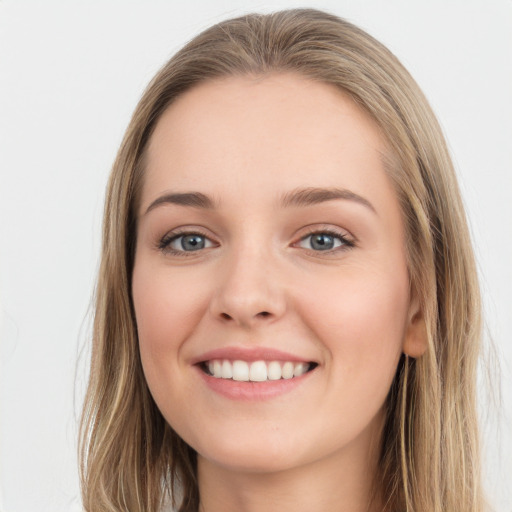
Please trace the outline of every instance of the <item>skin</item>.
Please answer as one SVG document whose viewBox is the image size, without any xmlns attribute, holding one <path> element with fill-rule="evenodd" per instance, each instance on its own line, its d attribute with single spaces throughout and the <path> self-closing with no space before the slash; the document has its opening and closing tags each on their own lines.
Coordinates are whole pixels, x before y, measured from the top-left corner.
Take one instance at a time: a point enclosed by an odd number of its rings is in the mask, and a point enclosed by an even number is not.
<svg viewBox="0 0 512 512">
<path fill-rule="evenodd" d="M 264 77 L 232 77 L 201 84 L 179 97 L 161 117 L 149 143 L 145 180 L 141 196 L 132 291 L 144 371 L 151 393 L 165 418 L 181 437 L 197 451 L 201 510 L 247 511 L 280 510 L 367 511 L 375 475 L 386 397 L 402 352 L 417 358 L 424 350 L 423 321 L 416 301 L 410 293 L 403 225 L 398 200 L 382 163 L 387 144 L 373 120 L 339 89 L 292 74 L 277 74 Z M 272 347 L 319 364 L 293 391 L 265 400 L 233 400 L 211 390 L 193 362 L 201 353 L 224 347 Z M 346 189 L 364 198 L 372 207 L 352 199 L 334 199 L 311 205 L 282 206 L 281 195 L 305 187 Z M 178 229 L 190 232 L 199 230 L 209 238 L 205 248 L 182 256 L 161 248 L 162 238 Z M 146 210 L 156 199 L 169 192 L 203 192 L 218 203 L 211 209 L 163 203 Z M 354 247 L 342 245 L 329 252 L 312 249 L 310 231 L 321 233 L 327 229 L 343 235 Z M 378 498 L 369 509 L 379 510 Z"/>
</svg>

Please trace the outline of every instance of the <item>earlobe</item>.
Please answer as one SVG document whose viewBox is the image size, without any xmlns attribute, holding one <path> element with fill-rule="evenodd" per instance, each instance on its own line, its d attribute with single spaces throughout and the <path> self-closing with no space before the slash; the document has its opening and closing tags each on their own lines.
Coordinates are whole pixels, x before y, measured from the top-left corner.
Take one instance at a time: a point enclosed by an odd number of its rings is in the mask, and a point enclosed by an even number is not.
<svg viewBox="0 0 512 512">
<path fill-rule="evenodd" d="M 417 358 L 423 355 L 426 351 L 428 345 L 426 325 L 423 313 L 418 300 L 415 295 L 411 301 L 403 346 L 403 353 L 413 358 Z"/>
</svg>

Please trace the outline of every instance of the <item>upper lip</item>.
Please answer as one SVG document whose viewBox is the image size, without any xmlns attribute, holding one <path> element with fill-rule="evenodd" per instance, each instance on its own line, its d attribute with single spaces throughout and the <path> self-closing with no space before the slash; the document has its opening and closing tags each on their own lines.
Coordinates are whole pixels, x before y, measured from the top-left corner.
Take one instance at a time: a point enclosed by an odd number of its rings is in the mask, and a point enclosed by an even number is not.
<svg viewBox="0 0 512 512">
<path fill-rule="evenodd" d="M 272 348 L 262 347 L 239 347 L 233 346 L 231 347 L 217 348 L 204 353 L 192 359 L 190 364 L 197 364 L 212 360 L 241 360 L 249 362 L 261 360 L 268 361 L 280 361 L 303 362 L 315 362 L 311 359 L 309 359 L 286 352 Z"/>
</svg>

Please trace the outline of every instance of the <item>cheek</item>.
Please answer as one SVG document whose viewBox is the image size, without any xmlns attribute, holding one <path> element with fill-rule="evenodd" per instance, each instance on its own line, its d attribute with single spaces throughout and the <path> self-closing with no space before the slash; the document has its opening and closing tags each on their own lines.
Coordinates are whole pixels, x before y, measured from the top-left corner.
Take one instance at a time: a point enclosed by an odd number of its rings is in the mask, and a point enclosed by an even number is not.
<svg viewBox="0 0 512 512">
<path fill-rule="evenodd" d="M 402 348 L 405 332 L 408 307 L 408 280 L 406 270 L 394 272 L 374 270 L 373 272 L 367 267 L 363 269 L 356 269 L 329 283 L 329 293 L 325 295 L 325 289 L 313 288 L 314 282 L 308 290 L 316 290 L 302 309 L 302 314 L 307 317 L 320 342 L 324 344 L 330 354 L 333 366 L 343 372 L 345 384 L 355 382 L 381 385 L 391 383 Z"/>
<path fill-rule="evenodd" d="M 205 303 L 203 290 L 198 285 L 197 281 L 192 287 L 190 282 L 175 275 L 171 276 L 164 270 L 157 270 L 142 263 L 134 267 L 132 286 L 133 299 L 136 318 L 140 352 L 145 374 L 149 385 L 166 379 L 165 374 L 172 365 L 179 364 L 180 349 L 196 325 L 205 307 Z"/>
</svg>

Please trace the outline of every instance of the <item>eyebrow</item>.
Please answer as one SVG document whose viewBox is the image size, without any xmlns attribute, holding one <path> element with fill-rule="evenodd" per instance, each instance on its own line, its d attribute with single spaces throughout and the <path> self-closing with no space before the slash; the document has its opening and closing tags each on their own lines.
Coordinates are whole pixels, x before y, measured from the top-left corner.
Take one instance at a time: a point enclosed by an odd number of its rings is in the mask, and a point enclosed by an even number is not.
<svg viewBox="0 0 512 512">
<path fill-rule="evenodd" d="M 307 188 L 296 189 L 286 193 L 282 196 L 280 202 L 283 207 L 305 207 L 314 205 L 333 200 L 346 200 L 353 201 L 366 207 L 374 213 L 377 213 L 373 205 L 365 198 L 347 189 L 309 187 Z M 159 197 L 152 202 L 146 210 L 146 214 L 158 206 L 166 204 L 172 204 L 203 209 L 214 209 L 216 206 L 215 200 L 204 194 L 199 192 L 186 192 L 184 193 L 167 193 Z"/>
<path fill-rule="evenodd" d="M 320 188 L 310 187 L 306 188 L 293 190 L 283 195 L 281 199 L 283 207 L 292 207 L 290 206 L 303 207 L 318 204 L 333 200 L 346 200 L 353 201 L 362 205 L 369 209 L 374 213 L 377 213 L 373 205 L 365 198 L 347 189 L 333 188 Z"/>
<path fill-rule="evenodd" d="M 206 209 L 212 209 L 216 206 L 214 202 L 211 198 L 204 194 L 199 192 L 188 192 L 184 193 L 167 193 L 159 197 L 150 204 L 145 213 L 146 214 L 158 206 L 165 204 L 171 204 Z"/>
</svg>

